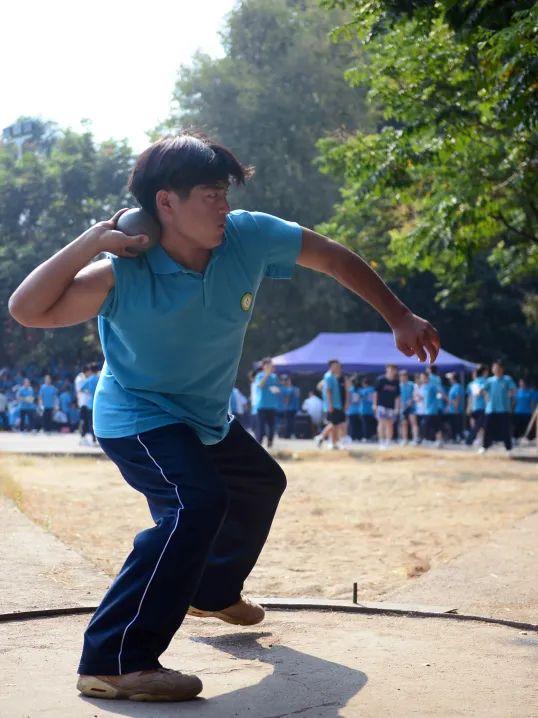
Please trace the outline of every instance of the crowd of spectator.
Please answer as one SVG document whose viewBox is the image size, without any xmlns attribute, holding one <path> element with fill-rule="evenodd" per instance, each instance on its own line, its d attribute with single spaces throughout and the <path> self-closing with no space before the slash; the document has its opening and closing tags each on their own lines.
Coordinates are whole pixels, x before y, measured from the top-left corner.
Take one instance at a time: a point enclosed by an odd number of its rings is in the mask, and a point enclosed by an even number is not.
<svg viewBox="0 0 538 718">
<path fill-rule="evenodd" d="M 271 358 L 265 358 L 249 376 L 250 394 L 248 398 L 235 386 L 230 399 L 230 412 L 262 443 L 272 446 L 275 435 L 284 438 L 311 438 L 318 447 L 340 448 L 352 442 L 377 442 L 381 450 L 396 441 L 401 444 L 434 444 L 439 447 L 449 442 L 476 446 L 483 453 L 496 441 L 502 441 L 508 451 L 527 432 L 528 438 L 534 438 L 535 429 L 527 431 L 538 402 L 538 390 L 521 377 L 517 383 L 505 372 L 501 360 L 496 360 L 491 367 L 479 365 L 463 385 L 459 374 L 452 372 L 440 376 L 435 365 L 413 375 L 391 363 L 382 376 L 345 374 L 338 359 L 331 360 L 323 378 L 314 386 L 298 388 L 287 374 L 276 374 Z M 0 430 L 27 433 L 79 433 L 81 444 L 96 444 L 92 423 L 93 400 L 101 366 L 97 363 L 88 363 L 77 370 L 68 368 L 60 361 L 54 361 L 44 370 L 35 364 L 20 368 L 4 367 L 0 369 Z"/>
<path fill-rule="evenodd" d="M 383 376 L 344 374 L 341 363 L 336 359 L 330 361 L 327 371 L 319 383 L 308 390 L 308 395 L 301 400 L 301 392 L 288 375 L 276 374 L 270 357 L 261 362 L 258 371 L 249 374 L 250 394 L 249 399 L 235 387 L 230 402 L 230 410 L 256 437 L 261 444 L 265 440 L 270 448 L 276 435 L 285 438 L 313 438 L 318 447 L 341 448 L 351 442 L 375 441 L 382 450 L 396 441 L 400 444 L 433 444 L 440 447 L 447 443 L 474 445 L 482 454 L 496 441 L 502 441 L 508 451 L 526 432 L 538 402 L 538 390 L 521 377 L 517 383 L 505 372 L 502 361 L 496 360 L 491 367 L 479 365 L 463 384 L 459 373 L 449 372 L 441 377 L 435 364 L 413 375 L 395 365 L 388 365 Z M 536 436 L 533 429 L 527 433 L 529 439 Z"/>
<path fill-rule="evenodd" d="M 0 430 L 33 434 L 41 432 L 49 436 L 52 432 L 69 433 L 80 433 L 80 444 L 96 444 L 96 439 L 93 430 L 92 419 L 93 399 L 101 365 L 97 363 L 88 363 L 79 370 L 67 368 L 62 362 L 54 362 L 45 370 L 35 364 L 31 364 L 22 368 L 0 367 Z"/>
</svg>

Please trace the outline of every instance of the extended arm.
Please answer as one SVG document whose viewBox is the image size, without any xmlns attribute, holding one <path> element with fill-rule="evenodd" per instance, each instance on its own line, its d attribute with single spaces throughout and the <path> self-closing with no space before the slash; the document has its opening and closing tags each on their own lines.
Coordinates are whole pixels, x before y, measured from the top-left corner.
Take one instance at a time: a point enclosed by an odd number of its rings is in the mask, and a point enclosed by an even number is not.
<svg viewBox="0 0 538 718">
<path fill-rule="evenodd" d="M 439 352 L 440 340 L 437 331 L 430 323 L 414 314 L 406 305 L 401 302 L 380 277 L 359 255 L 340 244 L 307 228 L 302 228 L 302 248 L 296 262 L 300 265 L 327 274 L 365 300 L 381 314 L 393 331 L 397 348 L 408 357 L 416 354 L 421 362 L 426 362 L 428 350 L 430 356 L 430 364 L 434 362 Z"/>
</svg>

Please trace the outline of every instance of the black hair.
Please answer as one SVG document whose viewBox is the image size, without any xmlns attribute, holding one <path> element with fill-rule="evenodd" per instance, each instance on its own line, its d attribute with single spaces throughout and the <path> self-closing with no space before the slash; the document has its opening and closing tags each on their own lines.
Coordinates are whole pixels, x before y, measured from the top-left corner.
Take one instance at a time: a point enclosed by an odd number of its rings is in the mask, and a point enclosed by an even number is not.
<svg viewBox="0 0 538 718">
<path fill-rule="evenodd" d="M 339 360 L 335 359 L 332 359 L 328 361 L 328 365 L 329 369 L 334 363 L 340 363 Z"/>
<path fill-rule="evenodd" d="M 495 359 L 492 363 L 492 365 L 498 364 L 497 365 L 504 369 L 504 365 L 503 361 L 499 358 L 500 359 Z"/>
<path fill-rule="evenodd" d="M 272 362 L 272 358 L 270 357 L 266 357 L 261 360 L 261 364 L 260 364 L 262 368 L 267 364 Z"/>
<path fill-rule="evenodd" d="M 128 181 L 128 188 L 145 211 L 158 220 L 155 198 L 157 192 L 162 189 L 172 190 L 185 200 L 194 186 L 203 184 L 212 185 L 222 182 L 229 183 L 233 181 L 236 185 L 242 185 L 254 172 L 252 167 L 243 166 L 231 151 L 199 133 L 191 134 L 184 133 L 176 136 L 165 137 L 150 145 L 137 159 Z"/>
</svg>

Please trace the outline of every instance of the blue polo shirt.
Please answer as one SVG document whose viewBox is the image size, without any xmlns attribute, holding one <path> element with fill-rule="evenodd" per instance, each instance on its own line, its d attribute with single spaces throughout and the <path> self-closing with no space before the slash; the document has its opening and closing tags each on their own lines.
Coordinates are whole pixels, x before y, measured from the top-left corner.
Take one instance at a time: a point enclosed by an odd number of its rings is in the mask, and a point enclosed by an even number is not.
<svg viewBox="0 0 538 718">
<path fill-rule="evenodd" d="M 345 414 L 349 416 L 360 415 L 360 404 L 361 400 L 359 387 L 351 386 L 349 390 L 349 402 L 347 410 Z"/>
<path fill-rule="evenodd" d="M 59 403 L 61 411 L 68 415 L 70 406 L 73 401 L 73 397 L 70 391 L 65 390 L 60 393 L 59 398 Z"/>
<path fill-rule="evenodd" d="M 448 409 L 448 413 L 453 414 L 461 414 L 464 409 L 464 392 L 463 388 L 461 384 L 457 382 L 450 387 L 448 395 L 449 401 Z M 454 402 L 459 399 L 458 407 L 455 409 L 452 403 L 454 400 Z"/>
<path fill-rule="evenodd" d="M 534 398 L 534 390 L 527 388 L 518 388 L 515 395 L 515 399 L 516 401 L 514 411 L 515 414 L 531 414 L 533 410 Z"/>
<path fill-rule="evenodd" d="M 483 393 L 477 393 L 477 389 L 482 389 L 485 387 L 486 377 L 478 377 L 471 381 L 467 386 L 467 394 L 471 396 L 471 411 L 485 411 L 486 401 Z"/>
<path fill-rule="evenodd" d="M 434 381 L 431 376 L 427 383 L 423 385 L 424 407 L 425 415 L 429 415 L 429 416 L 438 414 L 441 404 L 437 396 L 440 390 L 440 382 Z"/>
<path fill-rule="evenodd" d="M 499 377 L 492 376 L 486 379 L 484 386 L 487 393 L 486 414 L 499 413 L 511 412 L 511 400 L 508 392 L 513 389 L 516 389 L 516 385 L 513 379 L 508 375 L 503 375 Z"/>
<path fill-rule="evenodd" d="M 48 409 L 54 408 L 58 394 L 57 388 L 53 385 L 42 384 L 39 391 L 39 397 L 43 404 L 43 408 Z"/>
<path fill-rule="evenodd" d="M 414 382 L 408 380 L 407 382 L 400 382 L 400 390 L 401 408 L 401 412 L 408 408 L 415 410 L 416 406 L 413 398 L 414 394 L 415 386 Z"/>
<path fill-rule="evenodd" d="M 98 312 L 98 329 L 105 359 L 95 394 L 93 412 L 94 431 L 98 437 L 115 438 L 132 435 L 172 423 L 182 422 L 194 428 L 203 444 L 213 444 L 223 440 L 229 429 L 228 402 L 235 381 L 245 334 L 252 312 L 256 293 L 264 277 L 291 278 L 302 243 L 301 226 L 264 213 L 236 210 L 227 214 L 223 242 L 212 251 L 209 263 L 202 273 L 187 268 L 173 260 L 160 243 L 135 258 L 110 257 L 116 281 Z"/>
<path fill-rule="evenodd" d="M 371 386 L 360 387 L 359 393 L 361 398 L 359 413 L 362 415 L 367 416 L 374 416 L 373 403 L 373 396 L 375 393 L 375 388 Z"/>
<path fill-rule="evenodd" d="M 331 390 L 332 408 L 334 410 L 338 409 L 343 410 L 342 400 L 339 381 L 335 375 L 331 371 L 327 371 L 323 378 L 322 392 L 323 406 L 323 411 L 329 411 L 329 406 L 327 390 Z"/>
<path fill-rule="evenodd" d="M 17 398 L 20 400 L 18 404 L 18 409 L 25 409 L 34 410 L 36 409 L 35 400 L 35 393 L 33 387 L 23 387 L 18 390 L 17 394 Z M 23 397 L 33 397 L 34 401 L 32 402 L 23 400 Z"/>
<path fill-rule="evenodd" d="M 265 409 L 281 410 L 281 402 L 280 393 L 283 388 L 275 373 L 271 373 L 267 378 L 263 386 L 260 383 L 263 379 L 265 375 L 264 371 L 259 371 L 255 378 L 255 383 L 257 388 L 256 399 L 256 410 Z M 271 390 L 276 388 L 279 389 L 279 393 Z"/>
</svg>

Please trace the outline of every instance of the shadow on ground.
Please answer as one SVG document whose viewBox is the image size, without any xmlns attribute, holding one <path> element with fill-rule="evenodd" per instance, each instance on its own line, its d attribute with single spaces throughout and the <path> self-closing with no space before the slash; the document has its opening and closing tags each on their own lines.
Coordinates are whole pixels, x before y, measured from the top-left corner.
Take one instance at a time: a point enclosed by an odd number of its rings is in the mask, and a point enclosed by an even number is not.
<svg viewBox="0 0 538 718">
<path fill-rule="evenodd" d="M 234 633 L 211 637 L 190 637 L 192 641 L 205 644 L 239 661 L 240 665 L 227 667 L 226 672 L 245 671 L 255 680 L 257 673 L 272 665 L 272 673 L 249 685 L 209 698 L 201 697 L 181 705 L 181 714 L 225 718 L 248 716 L 255 718 L 281 718 L 295 714 L 308 715 L 308 717 L 338 718 L 340 711 L 367 683 L 367 676 L 362 671 L 277 644 L 265 646 L 258 640 L 273 636 L 270 632 Z M 178 714 L 178 704 L 94 700 L 80 697 L 97 708 L 113 710 L 115 715 L 124 715 L 139 718 L 160 716 L 164 717 Z M 205 675 L 225 672 L 209 669 L 198 673 L 203 680 Z"/>
</svg>

